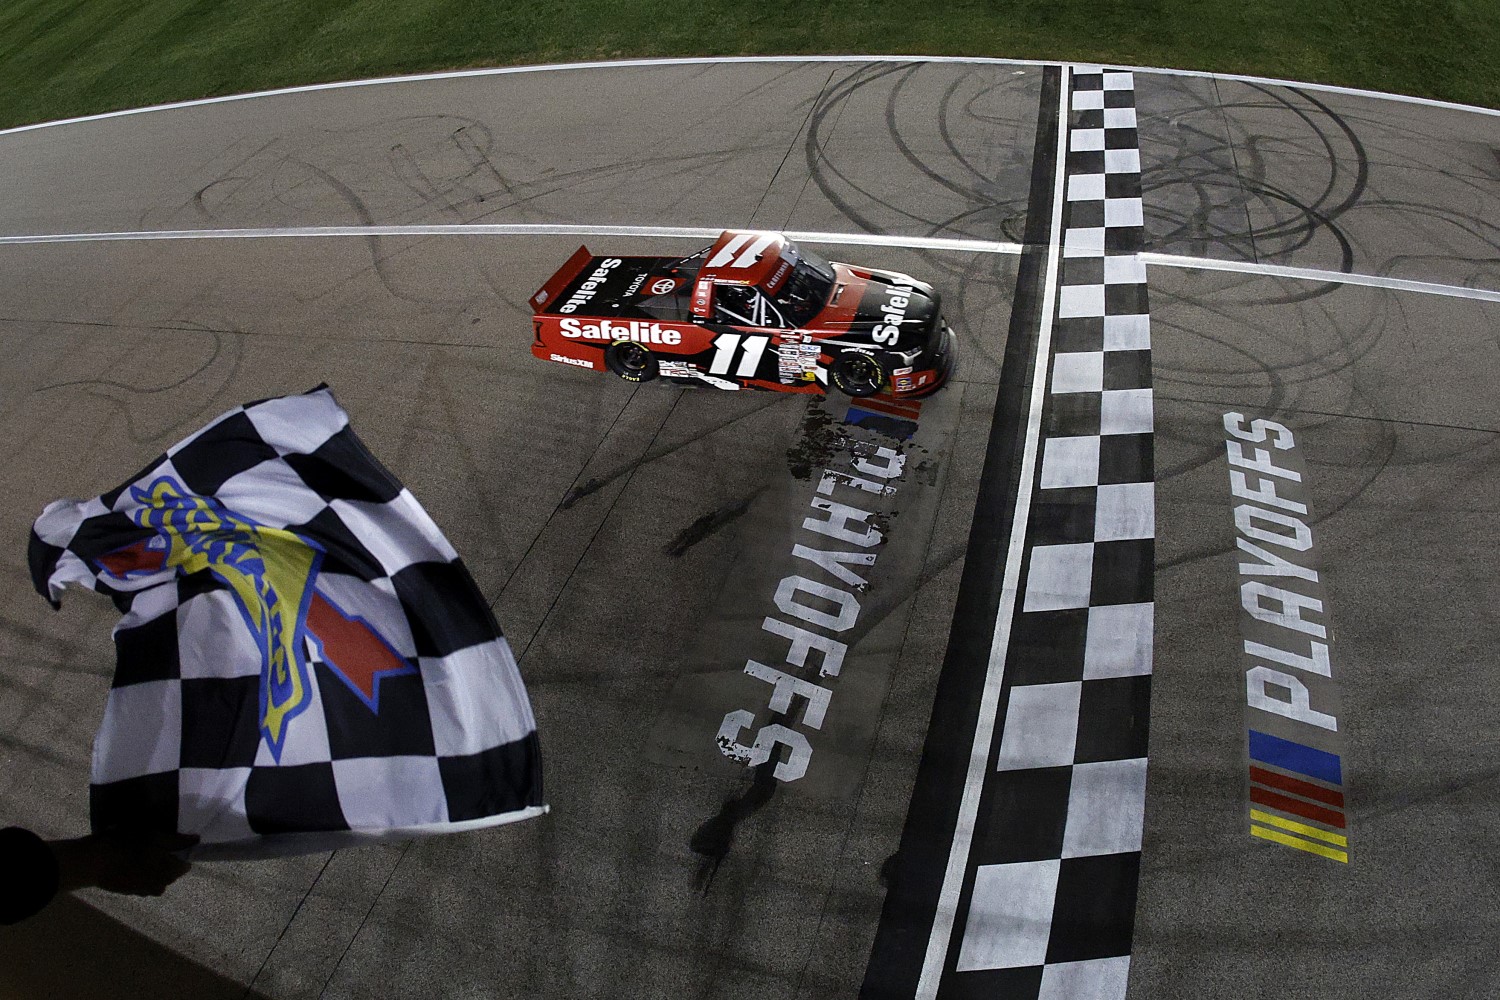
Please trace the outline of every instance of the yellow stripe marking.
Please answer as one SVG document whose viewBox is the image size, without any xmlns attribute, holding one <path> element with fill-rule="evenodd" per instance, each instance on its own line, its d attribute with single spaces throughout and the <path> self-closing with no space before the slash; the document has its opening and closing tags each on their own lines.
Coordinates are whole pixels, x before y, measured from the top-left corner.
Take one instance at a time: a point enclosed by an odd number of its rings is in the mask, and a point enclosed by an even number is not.
<svg viewBox="0 0 1500 1000">
<path fill-rule="evenodd" d="M 1343 847 L 1348 845 L 1347 837 L 1316 827 L 1296 822 L 1261 810 L 1251 809 L 1250 814 L 1252 820 L 1270 824 L 1305 836 L 1310 836 Z"/>
<path fill-rule="evenodd" d="M 1252 825 L 1250 831 L 1252 835 L 1304 851 L 1317 854 L 1344 863 L 1348 861 L 1348 853 L 1324 845 L 1303 840 L 1270 828 Z"/>
</svg>

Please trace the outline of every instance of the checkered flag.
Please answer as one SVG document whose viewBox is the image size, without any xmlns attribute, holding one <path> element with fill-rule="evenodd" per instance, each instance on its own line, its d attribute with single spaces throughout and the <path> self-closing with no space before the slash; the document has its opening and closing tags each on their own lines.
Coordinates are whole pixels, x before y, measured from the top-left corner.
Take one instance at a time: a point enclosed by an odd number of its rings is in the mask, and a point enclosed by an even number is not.
<svg viewBox="0 0 1500 1000">
<path fill-rule="evenodd" d="M 234 409 L 175 446 L 122 486 L 90 501 L 55 501 L 35 523 L 29 551 L 33 582 L 56 607 L 63 588 L 76 583 L 110 595 L 124 615 L 114 630 L 118 664 L 92 756 L 91 809 L 94 830 L 175 831 L 200 835 L 199 857 L 250 857 L 312 852 L 376 840 L 466 830 L 529 818 L 544 812 L 536 725 L 513 656 L 480 591 L 450 544 L 415 498 L 363 446 L 327 387 L 303 395 L 267 400 Z"/>
</svg>

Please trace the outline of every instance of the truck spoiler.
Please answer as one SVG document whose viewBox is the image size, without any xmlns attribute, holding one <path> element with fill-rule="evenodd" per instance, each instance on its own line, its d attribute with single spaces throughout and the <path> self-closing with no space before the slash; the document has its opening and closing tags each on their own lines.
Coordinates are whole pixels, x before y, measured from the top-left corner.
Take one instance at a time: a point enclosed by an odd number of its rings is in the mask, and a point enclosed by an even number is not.
<svg viewBox="0 0 1500 1000">
<path fill-rule="evenodd" d="M 545 284 L 530 299 L 534 314 L 538 314 L 546 311 L 546 307 L 557 299 L 564 288 L 578 276 L 593 258 L 586 246 L 581 246 Z"/>
</svg>

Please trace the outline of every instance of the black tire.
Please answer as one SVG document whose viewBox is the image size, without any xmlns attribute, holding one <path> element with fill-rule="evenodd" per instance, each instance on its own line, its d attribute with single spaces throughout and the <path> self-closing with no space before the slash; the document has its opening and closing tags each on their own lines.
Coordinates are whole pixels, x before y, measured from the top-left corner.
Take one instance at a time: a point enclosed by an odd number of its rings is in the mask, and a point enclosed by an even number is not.
<svg viewBox="0 0 1500 1000">
<path fill-rule="evenodd" d="M 874 395 L 884 387 L 889 378 L 879 359 L 872 354 L 863 351 L 849 350 L 838 355 L 830 366 L 829 379 L 831 384 L 845 394 L 856 398 Z"/>
<path fill-rule="evenodd" d="M 609 370 L 624 380 L 638 383 L 649 381 L 657 377 L 659 370 L 659 365 L 655 356 L 648 348 L 634 341 L 616 341 L 606 348 L 604 358 Z"/>
</svg>

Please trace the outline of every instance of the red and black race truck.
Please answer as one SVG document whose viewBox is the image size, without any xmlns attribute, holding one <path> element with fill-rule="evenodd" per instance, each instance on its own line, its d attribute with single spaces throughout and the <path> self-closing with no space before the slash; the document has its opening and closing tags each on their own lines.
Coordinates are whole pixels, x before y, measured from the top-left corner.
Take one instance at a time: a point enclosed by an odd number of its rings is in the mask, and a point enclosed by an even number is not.
<svg viewBox="0 0 1500 1000">
<path fill-rule="evenodd" d="M 728 389 L 757 388 L 796 392 L 824 392 L 829 385 L 857 398 L 885 391 L 897 397 L 922 397 L 943 385 L 954 367 L 957 339 L 940 314 L 940 298 L 931 285 L 899 273 L 828 261 L 776 233 L 725 231 L 711 247 L 687 257 L 595 256 L 582 246 L 530 300 L 534 311 L 533 354 L 542 359 L 615 374 L 636 383 L 659 377 Z"/>
</svg>

